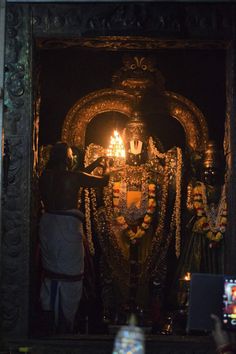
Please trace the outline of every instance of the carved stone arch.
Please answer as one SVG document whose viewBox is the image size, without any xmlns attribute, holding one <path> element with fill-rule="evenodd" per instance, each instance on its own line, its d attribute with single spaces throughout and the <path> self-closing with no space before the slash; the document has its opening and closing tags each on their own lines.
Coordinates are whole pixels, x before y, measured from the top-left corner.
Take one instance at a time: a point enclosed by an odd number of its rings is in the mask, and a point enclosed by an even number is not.
<svg viewBox="0 0 236 354">
<path fill-rule="evenodd" d="M 178 120 L 182 126 L 185 132 L 186 140 L 186 145 L 190 151 L 203 151 L 205 148 L 208 141 L 208 128 L 205 116 L 203 114 L 197 106 L 191 101 L 185 97 L 176 93 L 168 91 L 164 91 L 167 98 L 170 116 Z"/>
<path fill-rule="evenodd" d="M 85 136 L 88 123 L 98 114 L 110 111 L 116 111 L 125 115 L 129 118 L 132 116 L 135 102 L 135 97 L 123 90 L 111 89 L 104 89 L 102 90 L 95 91 L 85 96 L 76 102 L 69 111 L 65 119 L 62 130 L 62 141 L 68 142 L 71 145 L 80 147 L 84 147 L 85 141 Z M 187 148 L 191 151 L 203 151 L 208 140 L 208 130 L 206 120 L 202 113 L 194 103 L 183 96 L 175 93 L 166 91 L 165 94 L 167 98 L 170 116 L 178 120 L 183 127 L 186 137 L 186 142 Z"/>
<path fill-rule="evenodd" d="M 67 115 L 63 124 L 62 131 L 62 141 L 68 142 L 72 146 L 84 147 L 86 130 L 88 123 L 97 115 L 106 112 L 112 111 L 116 111 L 125 115 L 129 118 L 131 117 L 134 106 L 135 101 L 135 97 L 122 90 L 112 89 L 105 89 L 101 90 L 95 91 L 85 96 L 76 102 L 69 111 Z"/>
</svg>

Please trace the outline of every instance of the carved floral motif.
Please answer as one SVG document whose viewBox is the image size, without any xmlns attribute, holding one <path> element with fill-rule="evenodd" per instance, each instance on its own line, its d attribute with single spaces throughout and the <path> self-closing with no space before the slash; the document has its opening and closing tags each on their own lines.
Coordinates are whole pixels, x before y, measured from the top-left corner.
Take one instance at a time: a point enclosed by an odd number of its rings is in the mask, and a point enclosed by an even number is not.
<svg viewBox="0 0 236 354">
<path fill-rule="evenodd" d="M 63 32 L 75 36 L 87 36 L 92 34 L 101 35 L 127 35 L 127 30 L 132 35 L 136 36 L 141 35 L 145 32 L 152 36 L 165 34 L 177 36 L 184 33 L 185 37 L 195 37 L 209 38 L 209 37 L 222 39 L 230 35 L 231 21 L 231 7 L 229 6 L 222 11 L 222 6 L 218 5 L 205 4 L 201 6 L 193 4 L 173 4 L 170 6 L 155 2 L 147 3 L 109 3 L 103 4 L 95 3 L 90 7 L 88 3 L 54 6 L 53 8 L 46 4 L 42 5 L 38 4 L 33 7 L 33 18 L 34 30 L 36 33 L 53 34 L 59 33 L 63 27 Z"/>
<path fill-rule="evenodd" d="M 29 244 L 30 236 L 29 221 L 30 215 L 29 211 L 30 197 L 29 189 L 30 187 L 28 175 L 30 169 L 29 165 L 30 157 L 29 140 L 30 134 L 31 109 L 28 103 L 30 98 L 29 52 L 28 48 L 29 44 L 27 40 L 28 30 L 28 18 L 27 7 L 15 6 L 8 6 L 7 11 L 6 48 L 5 67 L 6 65 L 5 84 L 5 93 L 4 102 L 6 109 L 4 117 L 4 132 L 5 138 L 8 143 L 10 159 L 7 174 L 7 185 L 4 191 L 3 198 L 3 211 L 2 258 L 2 280 L 1 287 L 2 295 L 1 299 L 2 319 L 2 326 L 5 331 L 17 333 L 19 334 L 27 330 L 27 318 L 24 314 L 28 312 L 28 299 L 29 293 L 28 289 L 29 277 Z"/>
</svg>

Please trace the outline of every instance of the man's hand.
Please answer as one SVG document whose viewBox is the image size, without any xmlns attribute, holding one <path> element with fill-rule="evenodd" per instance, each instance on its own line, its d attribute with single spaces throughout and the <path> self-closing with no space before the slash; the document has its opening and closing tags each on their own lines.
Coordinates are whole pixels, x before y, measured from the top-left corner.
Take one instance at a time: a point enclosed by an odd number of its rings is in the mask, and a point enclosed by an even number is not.
<svg viewBox="0 0 236 354">
<path fill-rule="evenodd" d="M 106 158 L 107 157 L 102 156 L 100 157 L 99 157 L 95 160 L 97 164 L 97 166 L 104 167 L 105 162 Z"/>
</svg>

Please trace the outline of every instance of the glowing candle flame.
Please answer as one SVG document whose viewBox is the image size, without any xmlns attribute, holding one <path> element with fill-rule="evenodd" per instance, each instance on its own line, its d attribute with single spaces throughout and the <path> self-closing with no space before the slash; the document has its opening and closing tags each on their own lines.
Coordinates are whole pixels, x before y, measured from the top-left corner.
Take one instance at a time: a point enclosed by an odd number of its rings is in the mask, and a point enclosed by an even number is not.
<svg viewBox="0 0 236 354">
<path fill-rule="evenodd" d="M 122 139 L 119 134 L 117 130 L 116 131 L 115 129 L 113 137 L 112 135 L 110 139 L 110 144 L 107 150 L 107 156 L 111 157 L 124 158 L 125 158 L 125 150 L 124 145 Z"/>
</svg>

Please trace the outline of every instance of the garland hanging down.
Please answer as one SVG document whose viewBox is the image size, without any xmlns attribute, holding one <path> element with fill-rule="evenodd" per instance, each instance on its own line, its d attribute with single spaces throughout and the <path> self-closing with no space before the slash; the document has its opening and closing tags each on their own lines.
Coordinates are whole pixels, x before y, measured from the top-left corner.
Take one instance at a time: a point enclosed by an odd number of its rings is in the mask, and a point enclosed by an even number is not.
<svg viewBox="0 0 236 354">
<path fill-rule="evenodd" d="M 130 240 L 133 241 L 144 236 L 146 232 L 149 228 L 152 222 L 153 216 L 156 209 L 156 185 L 150 181 L 148 184 L 148 203 L 147 210 L 144 216 L 140 226 L 137 226 L 136 232 L 132 230 L 132 229 L 128 224 L 124 215 L 122 214 L 119 201 L 120 199 L 120 192 L 121 182 L 117 181 L 113 183 L 113 208 L 115 220 L 118 225 L 124 230 Z"/>
<path fill-rule="evenodd" d="M 124 169 L 111 177 L 108 186 L 104 188 L 103 200 L 106 212 L 105 217 L 109 233 L 113 234 L 114 226 L 117 225 L 117 228 L 124 232 L 129 240 L 134 243 L 139 239 L 146 235 L 153 221 L 154 216 L 157 212 L 157 202 L 158 204 L 158 223 L 153 240 L 152 249 L 163 230 L 166 212 L 169 186 L 174 181 L 173 186 L 175 189 L 175 200 L 171 224 L 171 229 L 175 230 L 176 255 L 179 256 L 180 250 L 180 227 L 181 183 L 182 157 L 181 149 L 177 148 L 170 150 L 166 153 L 159 152 L 154 143 L 150 144 L 151 156 L 158 165 L 156 170 L 150 161 L 143 165 L 139 166 L 124 166 Z M 96 192 L 90 189 L 85 192 L 85 197 L 86 231 L 91 253 L 94 254 L 94 247 L 92 239 L 91 220 L 91 212 L 90 208 L 92 207 L 95 224 L 99 229 L 99 218 L 97 218 L 97 211 L 93 201 L 96 200 Z M 126 194 L 130 187 L 135 185 L 141 193 L 140 207 L 135 207 L 127 208 L 126 201 Z M 98 147 L 92 144 L 85 155 L 90 156 Z M 161 181 L 157 179 L 157 175 L 162 176 Z M 91 163 L 90 158 L 85 162 Z M 161 193 L 158 191 L 161 186 Z"/>
<path fill-rule="evenodd" d="M 217 207 L 208 205 L 207 194 L 205 185 L 201 182 L 198 182 L 196 186 L 193 189 L 193 205 L 197 218 L 193 228 L 193 231 L 205 234 L 208 240 L 216 243 L 221 241 L 226 230 L 227 222 L 227 208 L 226 201 L 225 186 L 223 186 L 220 199 Z"/>
</svg>

